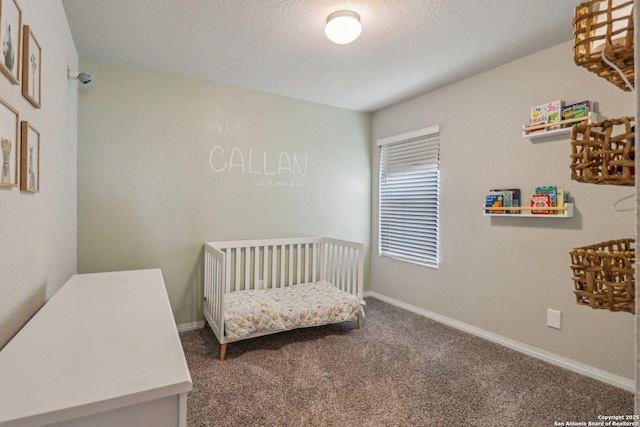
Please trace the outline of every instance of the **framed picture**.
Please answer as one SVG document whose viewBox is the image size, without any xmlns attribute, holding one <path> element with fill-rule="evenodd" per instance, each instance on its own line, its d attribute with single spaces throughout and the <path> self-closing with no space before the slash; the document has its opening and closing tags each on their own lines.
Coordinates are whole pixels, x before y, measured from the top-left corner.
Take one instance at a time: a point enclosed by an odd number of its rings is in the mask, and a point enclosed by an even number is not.
<svg viewBox="0 0 640 427">
<path fill-rule="evenodd" d="M 0 178 L 0 186 L 7 187 L 14 187 L 18 185 L 18 154 L 19 148 L 18 144 L 19 138 L 19 116 L 18 111 L 0 98 L 0 147 L 2 151 L 2 170 Z"/>
<path fill-rule="evenodd" d="M 41 48 L 33 33 L 28 25 L 24 25 L 23 30 L 23 48 L 22 83 L 22 95 L 32 104 L 37 108 L 41 108 Z"/>
<path fill-rule="evenodd" d="M 39 175 L 40 153 L 40 135 L 39 131 L 26 121 L 21 121 L 21 162 L 20 185 L 20 191 L 38 193 L 40 188 Z"/>
<path fill-rule="evenodd" d="M 18 84 L 20 76 L 20 58 L 21 36 L 22 23 L 21 18 L 21 10 L 16 0 L 0 0 L 0 45 L 2 48 L 2 56 L 0 59 L 0 69 L 13 84 Z"/>
</svg>

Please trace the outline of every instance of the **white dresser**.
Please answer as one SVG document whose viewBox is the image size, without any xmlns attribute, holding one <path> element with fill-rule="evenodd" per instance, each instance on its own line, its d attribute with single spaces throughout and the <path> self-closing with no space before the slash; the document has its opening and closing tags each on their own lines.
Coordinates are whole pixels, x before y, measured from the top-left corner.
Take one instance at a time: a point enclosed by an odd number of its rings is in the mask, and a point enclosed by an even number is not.
<svg viewBox="0 0 640 427">
<path fill-rule="evenodd" d="M 74 275 L 0 352 L 0 427 L 21 426 L 146 427 L 186 427 L 187 394 L 192 390 L 192 382 L 168 299 L 161 270 L 147 270 Z"/>
</svg>

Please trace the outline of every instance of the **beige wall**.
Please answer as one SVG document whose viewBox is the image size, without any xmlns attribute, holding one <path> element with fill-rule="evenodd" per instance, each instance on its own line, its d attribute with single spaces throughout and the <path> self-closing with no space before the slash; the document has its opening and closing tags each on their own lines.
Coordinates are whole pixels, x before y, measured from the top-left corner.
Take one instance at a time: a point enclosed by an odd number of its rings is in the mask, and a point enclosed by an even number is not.
<svg viewBox="0 0 640 427">
<path fill-rule="evenodd" d="M 635 111 L 634 97 L 572 63 L 572 43 L 565 43 L 436 91 L 375 113 L 372 119 L 372 224 L 371 289 L 381 294 L 512 340 L 630 379 L 634 378 L 634 317 L 628 313 L 615 313 L 576 305 L 572 289 L 569 250 L 573 247 L 619 238 L 635 236 L 635 212 L 618 213 L 611 208 L 617 200 L 634 192 L 632 188 L 590 185 L 571 181 L 569 170 L 569 138 L 563 137 L 540 143 L 521 138 L 521 129 L 528 119 L 531 106 L 558 99 L 570 103 L 589 99 L 596 102 L 598 112 L 605 117 L 632 116 Z M 441 264 L 438 269 L 425 268 L 377 256 L 377 182 L 378 154 L 375 144 L 377 139 L 437 124 L 441 126 L 441 189 L 440 244 Z M 492 218 L 481 215 L 485 194 L 491 187 L 520 188 L 529 195 L 537 185 L 557 185 L 566 189 L 575 203 L 575 218 L 569 219 Z M 563 327 L 560 331 L 546 326 L 546 308 L 561 310 Z"/>
<path fill-rule="evenodd" d="M 158 267 L 162 269 L 177 323 L 182 324 L 201 320 L 203 245 L 204 241 L 323 235 L 362 242 L 368 247 L 370 227 L 370 121 L 368 115 L 202 81 L 95 61 L 82 60 L 82 68 L 96 74 L 95 83 L 79 90 L 78 184 L 78 271 L 91 272 Z"/>
<path fill-rule="evenodd" d="M 20 119 L 30 122 L 41 134 L 40 194 L 21 193 L 18 188 L 0 188 L 0 250 L 2 254 L 0 258 L 0 349 L 4 346 L 8 341 L 28 320 L 76 271 L 76 172 L 77 82 L 67 80 L 67 67 L 76 68 L 78 59 L 62 3 L 58 1 L 20 1 L 23 23 L 31 27 L 42 48 L 42 109 L 36 110 L 21 94 L 21 87 L 10 83 L 4 75 L 0 75 L 0 97 L 20 112 Z"/>
</svg>

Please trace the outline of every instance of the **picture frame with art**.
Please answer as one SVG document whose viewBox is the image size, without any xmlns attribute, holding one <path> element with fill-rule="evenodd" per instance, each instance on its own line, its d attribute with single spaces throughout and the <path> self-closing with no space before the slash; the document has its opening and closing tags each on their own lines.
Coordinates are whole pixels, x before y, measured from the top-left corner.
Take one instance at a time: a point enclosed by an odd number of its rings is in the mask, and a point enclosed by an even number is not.
<svg viewBox="0 0 640 427">
<path fill-rule="evenodd" d="M 0 147 L 2 154 L 2 165 L 0 177 L 0 187 L 14 187 L 18 186 L 18 169 L 19 147 L 18 143 L 19 139 L 19 112 L 7 103 L 7 102 L 0 98 Z"/>
<path fill-rule="evenodd" d="M 20 190 L 25 192 L 38 193 L 40 190 L 40 132 L 27 121 L 21 121 L 21 162 L 20 185 Z"/>
<path fill-rule="evenodd" d="M 34 107 L 41 108 L 41 66 L 42 50 L 32 30 L 28 25 L 23 25 L 23 42 L 22 87 L 22 94 Z"/>
<path fill-rule="evenodd" d="M 14 84 L 18 84 L 21 76 L 20 71 L 21 62 L 20 59 L 20 52 L 22 32 L 22 12 L 16 0 L 0 0 L 0 45 L 2 54 L 0 58 L 0 71 Z"/>
</svg>

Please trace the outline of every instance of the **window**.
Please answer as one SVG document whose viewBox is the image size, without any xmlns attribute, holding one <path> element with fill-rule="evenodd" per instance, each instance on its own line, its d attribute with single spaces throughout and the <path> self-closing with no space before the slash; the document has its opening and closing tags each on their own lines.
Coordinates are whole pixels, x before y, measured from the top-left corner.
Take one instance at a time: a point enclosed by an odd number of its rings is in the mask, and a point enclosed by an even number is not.
<svg viewBox="0 0 640 427">
<path fill-rule="evenodd" d="M 380 154 L 379 197 L 379 255 L 390 257 L 427 266 L 438 267 L 439 167 L 439 125 L 427 128 L 379 140 Z"/>
</svg>

